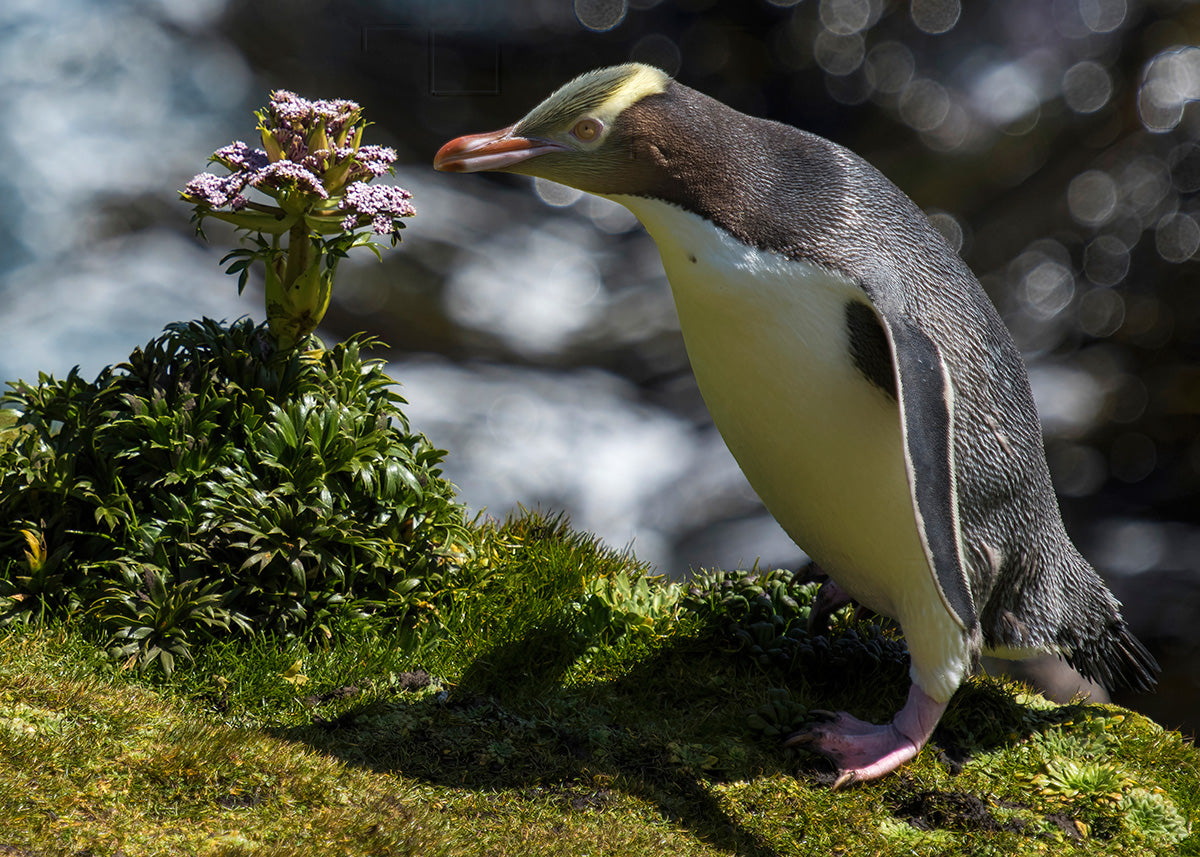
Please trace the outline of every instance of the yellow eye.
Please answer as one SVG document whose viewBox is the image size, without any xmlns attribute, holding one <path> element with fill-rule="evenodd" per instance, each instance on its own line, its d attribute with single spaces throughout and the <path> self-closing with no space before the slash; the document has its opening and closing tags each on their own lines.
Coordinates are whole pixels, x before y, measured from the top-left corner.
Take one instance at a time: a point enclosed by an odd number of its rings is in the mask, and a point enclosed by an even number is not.
<svg viewBox="0 0 1200 857">
<path fill-rule="evenodd" d="M 584 118 L 577 122 L 572 130 L 572 134 L 579 139 L 585 142 L 589 142 L 595 139 L 599 136 L 602 129 L 602 125 L 598 120 L 591 118 Z"/>
</svg>

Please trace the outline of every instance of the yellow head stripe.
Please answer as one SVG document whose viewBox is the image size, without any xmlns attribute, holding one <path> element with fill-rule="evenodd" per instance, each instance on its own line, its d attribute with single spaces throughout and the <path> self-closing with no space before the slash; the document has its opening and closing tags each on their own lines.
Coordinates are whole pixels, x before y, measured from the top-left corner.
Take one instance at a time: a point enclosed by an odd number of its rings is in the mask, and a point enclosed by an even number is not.
<svg viewBox="0 0 1200 857">
<path fill-rule="evenodd" d="M 607 125 L 626 108 L 649 95 L 664 92 L 671 79 L 665 72 L 638 62 L 590 71 L 576 78 L 561 87 L 518 122 L 514 130 L 516 134 L 547 132 L 562 129 L 584 115 L 598 118 Z"/>
</svg>

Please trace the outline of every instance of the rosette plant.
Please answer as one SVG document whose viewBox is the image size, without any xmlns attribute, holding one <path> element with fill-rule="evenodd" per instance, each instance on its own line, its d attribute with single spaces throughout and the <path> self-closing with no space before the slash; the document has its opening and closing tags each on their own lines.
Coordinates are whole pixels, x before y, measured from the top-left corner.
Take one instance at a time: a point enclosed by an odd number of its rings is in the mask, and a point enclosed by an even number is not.
<svg viewBox="0 0 1200 857">
<path fill-rule="evenodd" d="M 221 262 L 232 262 L 226 272 L 239 275 L 239 293 L 244 289 L 253 263 L 264 262 L 266 313 L 271 333 L 281 351 L 293 348 L 317 327 L 328 307 L 337 263 L 354 247 L 367 247 L 380 255 L 373 236 L 389 236 L 393 245 L 399 241 L 403 218 L 415 215 L 410 193 L 400 187 L 368 184 L 374 179 L 392 172 L 396 154 L 392 148 L 363 144 L 362 107 L 349 100 L 307 100 L 285 90 L 273 91 L 269 105 L 256 113 L 262 149 L 237 141 L 216 151 L 210 160 L 229 170 L 225 176 L 206 171 L 191 179 L 181 194 L 193 206 L 199 229 L 207 217 L 225 221 L 244 231 L 250 246 L 232 251 Z"/>
</svg>

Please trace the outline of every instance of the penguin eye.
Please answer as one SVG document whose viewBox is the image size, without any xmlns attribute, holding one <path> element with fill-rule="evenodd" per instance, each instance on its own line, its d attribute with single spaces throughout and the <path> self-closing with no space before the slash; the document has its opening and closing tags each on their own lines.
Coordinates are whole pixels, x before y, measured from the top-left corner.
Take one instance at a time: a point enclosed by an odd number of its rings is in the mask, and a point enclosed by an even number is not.
<svg viewBox="0 0 1200 857">
<path fill-rule="evenodd" d="M 585 142 L 590 142 L 596 139 L 600 134 L 602 129 L 602 125 L 599 120 L 592 118 L 585 118 L 578 121 L 572 129 L 572 134 L 577 138 Z"/>
</svg>

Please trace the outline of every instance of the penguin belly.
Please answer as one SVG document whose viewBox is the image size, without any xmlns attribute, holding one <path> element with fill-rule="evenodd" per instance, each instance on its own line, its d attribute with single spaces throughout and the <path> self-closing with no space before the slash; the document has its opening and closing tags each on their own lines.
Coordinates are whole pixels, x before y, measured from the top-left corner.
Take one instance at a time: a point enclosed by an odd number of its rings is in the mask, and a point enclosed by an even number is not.
<svg viewBox="0 0 1200 857">
<path fill-rule="evenodd" d="M 662 201 L 614 196 L 636 214 L 657 242 L 672 289 L 692 369 L 712 418 L 752 487 L 787 533 L 856 601 L 901 623 L 912 657 L 914 680 L 939 701 L 948 700 L 967 672 L 970 660 L 963 624 L 949 609 L 937 585 L 919 533 L 905 464 L 899 407 L 894 398 L 867 378 L 853 362 L 846 319 L 849 302 L 868 303 L 864 293 L 851 279 L 821 267 L 750 247 L 697 215 Z"/>
</svg>

